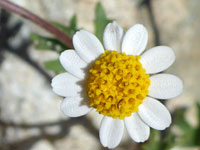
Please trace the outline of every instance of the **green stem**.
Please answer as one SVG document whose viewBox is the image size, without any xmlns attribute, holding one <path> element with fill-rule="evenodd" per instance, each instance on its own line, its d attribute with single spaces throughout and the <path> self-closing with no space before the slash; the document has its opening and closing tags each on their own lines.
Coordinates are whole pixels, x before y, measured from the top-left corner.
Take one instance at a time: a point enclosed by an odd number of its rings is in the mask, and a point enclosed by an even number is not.
<svg viewBox="0 0 200 150">
<path fill-rule="evenodd" d="M 58 39 L 71 48 L 73 48 L 72 39 L 64 33 L 48 22 L 32 13 L 25 9 L 9 1 L 5 0 L 0 0 L 0 7 L 2 7 L 2 8 L 17 14 L 29 20 L 38 25 L 42 28 L 46 30 L 51 33 Z"/>
</svg>

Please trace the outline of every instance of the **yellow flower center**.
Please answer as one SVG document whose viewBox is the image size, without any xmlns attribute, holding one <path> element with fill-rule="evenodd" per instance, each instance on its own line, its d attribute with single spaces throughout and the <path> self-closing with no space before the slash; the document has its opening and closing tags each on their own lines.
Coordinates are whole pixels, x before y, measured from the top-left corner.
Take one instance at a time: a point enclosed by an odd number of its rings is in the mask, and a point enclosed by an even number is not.
<svg viewBox="0 0 200 150">
<path fill-rule="evenodd" d="M 87 92 L 90 99 L 89 103 L 91 107 L 96 108 L 96 111 L 104 115 L 109 116 L 113 118 L 118 118 L 123 119 L 126 117 L 131 116 L 132 113 L 138 111 L 138 106 L 141 104 L 148 93 L 148 89 L 150 82 L 149 75 L 144 72 L 146 72 L 139 60 L 141 56 L 129 56 L 124 53 L 120 54 L 115 51 L 109 52 L 107 49 L 104 54 L 101 55 L 99 59 L 95 61 L 89 71 L 89 77 L 87 81 Z"/>
</svg>

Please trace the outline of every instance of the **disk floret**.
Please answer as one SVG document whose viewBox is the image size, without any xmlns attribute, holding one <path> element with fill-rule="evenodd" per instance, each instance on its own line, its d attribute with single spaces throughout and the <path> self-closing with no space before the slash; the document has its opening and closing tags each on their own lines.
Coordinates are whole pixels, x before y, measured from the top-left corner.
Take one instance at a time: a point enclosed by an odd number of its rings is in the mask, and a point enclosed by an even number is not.
<svg viewBox="0 0 200 150">
<path fill-rule="evenodd" d="M 132 112 L 137 112 L 139 106 L 147 95 L 148 93 L 148 89 L 150 82 L 149 76 L 146 72 L 139 60 L 141 56 L 130 56 L 123 53 L 119 54 L 119 53 L 115 51 L 111 51 L 106 50 L 93 64 L 89 71 L 89 77 L 87 81 L 87 92 L 90 99 L 89 103 L 91 107 L 96 108 L 96 111 L 104 115 L 109 116 L 113 118 L 117 118 L 124 119 L 124 117 L 131 116 Z"/>
</svg>

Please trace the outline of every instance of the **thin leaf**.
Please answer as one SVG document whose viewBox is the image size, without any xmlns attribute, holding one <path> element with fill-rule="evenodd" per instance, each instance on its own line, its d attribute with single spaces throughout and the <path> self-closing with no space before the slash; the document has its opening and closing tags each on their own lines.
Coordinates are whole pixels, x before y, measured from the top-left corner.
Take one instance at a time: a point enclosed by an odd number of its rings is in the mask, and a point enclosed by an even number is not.
<svg viewBox="0 0 200 150">
<path fill-rule="evenodd" d="M 198 102 L 196 105 L 197 108 L 197 112 L 198 124 L 200 128 L 200 104 Z"/>
<path fill-rule="evenodd" d="M 192 128 L 191 126 L 187 121 L 185 117 L 185 109 L 183 108 L 179 108 L 181 109 L 178 109 L 175 111 L 175 115 L 174 124 L 178 126 L 180 129 L 184 131 L 189 130 Z"/>
<path fill-rule="evenodd" d="M 41 50 L 50 50 L 55 51 L 59 53 L 60 53 L 65 50 L 69 48 L 68 47 L 58 40 L 54 38 L 52 38 L 41 36 L 37 34 L 31 34 L 30 38 L 33 42 L 34 45 L 36 49 Z"/>
<path fill-rule="evenodd" d="M 70 21 L 70 26 L 69 26 L 72 30 L 77 31 L 78 27 L 77 26 L 77 16 L 75 15 L 73 15 Z"/>
<path fill-rule="evenodd" d="M 100 39 L 101 43 L 103 40 L 103 35 L 104 29 L 108 23 L 112 21 L 112 20 L 107 18 L 106 15 L 105 11 L 100 2 L 98 3 L 97 3 L 95 11 L 95 18 L 94 22 L 95 28 L 95 32 L 96 36 Z"/>
<path fill-rule="evenodd" d="M 52 71 L 56 74 L 63 73 L 61 72 L 66 72 L 62 66 L 59 61 L 59 59 L 54 59 L 56 60 L 52 60 L 44 62 L 44 65 L 47 70 Z"/>
<path fill-rule="evenodd" d="M 161 134 L 161 132 L 156 130 L 152 130 L 151 133 L 150 138 L 148 142 L 149 143 L 147 143 L 142 146 L 143 150 L 170 150 L 173 146 L 174 148 L 175 139 L 175 135 L 172 133 L 168 132 L 168 133 L 164 139 L 162 139 Z"/>
<path fill-rule="evenodd" d="M 179 137 L 176 145 L 183 147 L 191 147 L 200 146 L 200 139 L 199 141 L 200 133 L 200 124 L 197 124 L 199 125 L 195 127 L 191 126 L 185 118 L 185 112 L 183 110 L 185 109 L 180 109 L 176 111 L 175 125 L 179 128 L 181 129 L 182 133 L 183 134 Z M 199 117 L 200 113 L 199 115 L 200 110 L 200 107 L 198 103 L 197 105 L 197 113 L 198 119 L 200 116 Z"/>
<path fill-rule="evenodd" d="M 169 150 L 175 146 L 175 136 L 176 138 L 175 134 L 171 133 L 173 132 L 168 132 L 168 133 L 165 139 L 163 140 L 162 140 L 161 144 L 160 149 L 167 150 Z"/>
<path fill-rule="evenodd" d="M 143 150 L 160 150 L 160 140 L 161 136 L 159 131 L 155 130 L 152 130 L 150 136 L 150 138 L 147 144 L 145 144 L 142 146 Z"/>
<path fill-rule="evenodd" d="M 75 14 L 70 20 L 69 26 L 66 26 L 57 22 L 52 22 L 55 26 L 61 30 L 68 35 L 72 37 L 75 33 L 77 30 L 78 32 L 77 21 L 77 17 Z"/>
</svg>

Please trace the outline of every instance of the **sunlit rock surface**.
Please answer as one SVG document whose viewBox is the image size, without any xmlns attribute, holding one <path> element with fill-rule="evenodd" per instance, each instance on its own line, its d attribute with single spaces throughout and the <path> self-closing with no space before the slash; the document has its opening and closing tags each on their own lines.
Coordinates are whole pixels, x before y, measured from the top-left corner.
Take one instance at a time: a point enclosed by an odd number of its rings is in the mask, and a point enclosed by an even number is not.
<svg viewBox="0 0 200 150">
<path fill-rule="evenodd" d="M 175 52 L 176 56 L 176 60 L 168 72 L 175 74 L 181 77 L 184 82 L 184 90 L 183 94 L 174 100 L 170 100 L 168 104 L 171 109 L 173 109 L 178 106 L 188 106 L 188 111 L 193 112 L 194 107 L 196 101 L 200 102 L 200 94 L 199 90 L 200 80 L 199 81 L 200 73 L 199 69 L 200 59 L 199 60 L 200 53 L 199 49 L 200 45 L 200 32 L 199 28 L 200 18 L 200 6 L 198 0 L 186 1 L 188 0 L 175 0 L 177 1 L 172 0 L 158 1 L 154 0 L 156 1 L 152 1 L 154 14 L 160 35 L 161 40 L 162 44 L 167 45 L 173 48 Z M 188 117 L 191 123 L 195 124 L 195 117 Z"/>
</svg>

